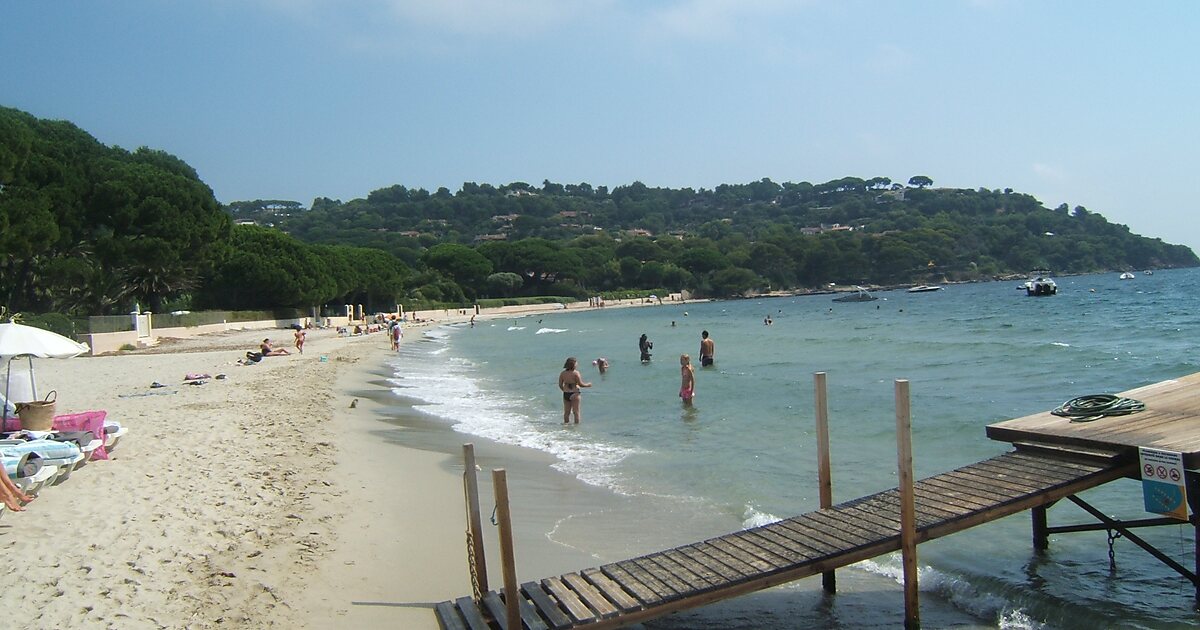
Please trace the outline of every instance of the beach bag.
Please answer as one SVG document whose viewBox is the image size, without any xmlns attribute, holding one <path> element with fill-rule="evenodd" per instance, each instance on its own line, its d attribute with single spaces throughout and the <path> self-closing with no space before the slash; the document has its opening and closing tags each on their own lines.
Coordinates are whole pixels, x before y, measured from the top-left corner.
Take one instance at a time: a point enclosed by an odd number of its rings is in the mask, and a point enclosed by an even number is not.
<svg viewBox="0 0 1200 630">
<path fill-rule="evenodd" d="M 92 410 L 83 412 L 60 415 L 53 418 L 53 430 L 60 432 L 89 432 L 95 437 L 103 441 L 105 434 L 104 426 L 107 412 L 103 410 Z M 105 448 L 102 443 L 92 454 L 91 460 L 107 460 L 108 456 Z"/>
<path fill-rule="evenodd" d="M 52 390 L 47 396 L 45 400 L 21 403 L 17 403 L 15 407 L 23 430 L 40 431 L 47 431 L 51 430 L 56 407 L 56 391 Z"/>
</svg>

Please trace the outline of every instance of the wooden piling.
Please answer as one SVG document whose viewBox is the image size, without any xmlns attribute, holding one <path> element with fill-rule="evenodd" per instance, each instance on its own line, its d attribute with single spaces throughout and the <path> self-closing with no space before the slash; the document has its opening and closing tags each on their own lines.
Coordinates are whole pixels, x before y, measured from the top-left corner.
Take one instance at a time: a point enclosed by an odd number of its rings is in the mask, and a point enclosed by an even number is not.
<svg viewBox="0 0 1200 630">
<path fill-rule="evenodd" d="M 900 496 L 900 526 L 902 559 L 904 582 L 905 624 L 906 630 L 916 630 L 920 628 L 918 586 L 915 499 L 911 436 L 911 420 L 909 390 L 909 380 L 897 379 L 895 383 L 895 395 L 898 459 L 898 488 Z"/>
<path fill-rule="evenodd" d="M 472 583 L 477 598 L 489 590 L 485 553 L 482 531 L 478 488 L 477 469 L 473 448 L 473 443 L 464 443 L 463 447 L 464 461 L 464 484 L 467 500 L 470 567 Z"/>
<path fill-rule="evenodd" d="M 1031 509 L 1031 513 L 1033 544 L 1034 549 L 1039 552 L 1044 551 L 1048 548 L 1048 533 L 1047 510 L 1047 506 L 1038 506 Z"/>
<path fill-rule="evenodd" d="M 506 615 L 506 628 L 517 629 L 522 627 L 518 597 L 518 590 L 510 513 L 505 469 L 493 469 L 493 480 L 496 503 L 503 577 Z"/>
<path fill-rule="evenodd" d="M 819 505 L 822 510 L 833 506 L 832 492 L 830 446 L 826 379 L 826 372 L 815 372 L 814 377 L 814 393 L 816 424 L 819 500 Z M 822 573 L 822 586 L 825 591 L 831 593 L 836 592 L 836 580 L 835 571 L 831 570 Z"/>
</svg>

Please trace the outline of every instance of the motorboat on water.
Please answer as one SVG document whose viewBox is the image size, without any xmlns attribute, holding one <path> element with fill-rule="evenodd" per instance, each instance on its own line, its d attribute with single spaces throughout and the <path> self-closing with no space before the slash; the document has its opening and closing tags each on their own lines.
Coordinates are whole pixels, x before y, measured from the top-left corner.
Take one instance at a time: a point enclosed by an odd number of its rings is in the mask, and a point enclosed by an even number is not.
<svg viewBox="0 0 1200 630">
<path fill-rule="evenodd" d="M 1024 287 L 1028 296 L 1043 296 L 1056 295 L 1057 291 L 1057 285 L 1054 280 L 1050 277 L 1050 271 L 1045 269 L 1036 269 L 1031 272 L 1030 277 L 1025 283 Z"/>
<path fill-rule="evenodd" d="M 938 291 L 943 289 L 943 287 L 938 285 L 918 285 L 907 289 L 907 292 L 910 293 L 931 292 Z"/>
<path fill-rule="evenodd" d="M 1135 275 L 1130 271 L 1126 271 L 1119 275 L 1119 279 L 1124 280 L 1130 280 L 1135 279 Z"/>
<path fill-rule="evenodd" d="M 834 302 L 864 302 L 877 300 L 878 298 L 870 294 L 867 290 L 860 286 L 856 286 L 854 293 L 847 294 L 833 299 Z"/>
</svg>

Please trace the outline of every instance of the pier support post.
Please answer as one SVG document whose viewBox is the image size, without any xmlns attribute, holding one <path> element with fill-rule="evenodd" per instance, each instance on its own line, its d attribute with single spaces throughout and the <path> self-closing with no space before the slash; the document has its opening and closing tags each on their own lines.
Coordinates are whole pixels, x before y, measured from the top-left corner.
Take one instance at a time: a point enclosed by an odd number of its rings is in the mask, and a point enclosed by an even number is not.
<svg viewBox="0 0 1200 630">
<path fill-rule="evenodd" d="M 915 502 L 911 436 L 911 419 L 908 380 L 898 379 L 895 382 L 895 395 L 898 459 L 898 487 L 900 498 L 901 545 L 904 585 L 905 619 L 904 625 L 907 630 L 916 630 L 920 628 L 918 588 Z"/>
<path fill-rule="evenodd" d="M 522 628 L 519 607 L 517 581 L 506 477 L 506 470 L 502 469 L 493 469 L 493 480 L 497 511 L 506 611 L 506 627 L 512 629 Z"/>
<path fill-rule="evenodd" d="M 820 508 L 824 509 L 832 507 L 831 462 L 829 448 L 828 407 L 827 401 L 826 372 L 815 372 L 814 377 L 814 398 L 815 404 L 818 476 Z M 825 592 L 831 593 L 836 592 L 836 578 L 835 571 L 831 570 L 822 573 L 822 586 Z"/>
<path fill-rule="evenodd" d="M 1034 549 L 1039 552 L 1044 551 L 1048 548 L 1047 506 L 1038 506 L 1031 509 L 1033 545 Z"/>
<path fill-rule="evenodd" d="M 477 469 L 472 443 L 464 443 L 463 447 L 464 459 L 464 484 L 467 500 L 469 566 L 474 596 L 478 599 L 489 590 L 485 553 L 482 531 L 478 488 Z"/>
</svg>

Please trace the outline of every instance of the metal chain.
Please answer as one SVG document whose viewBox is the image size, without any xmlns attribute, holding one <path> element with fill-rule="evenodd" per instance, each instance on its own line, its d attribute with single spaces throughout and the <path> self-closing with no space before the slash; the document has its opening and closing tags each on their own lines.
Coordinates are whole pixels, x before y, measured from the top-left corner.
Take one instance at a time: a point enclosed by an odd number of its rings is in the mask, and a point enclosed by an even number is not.
<svg viewBox="0 0 1200 630">
<path fill-rule="evenodd" d="M 1122 537 L 1121 531 L 1107 530 L 1108 552 L 1110 567 L 1110 571 L 1115 570 L 1116 566 L 1114 544 L 1117 539 Z"/>
</svg>

